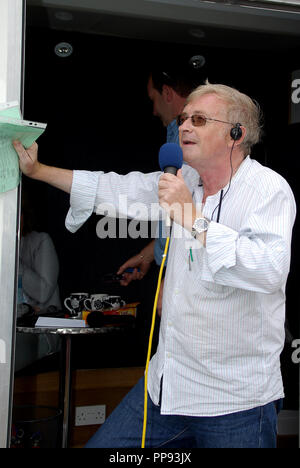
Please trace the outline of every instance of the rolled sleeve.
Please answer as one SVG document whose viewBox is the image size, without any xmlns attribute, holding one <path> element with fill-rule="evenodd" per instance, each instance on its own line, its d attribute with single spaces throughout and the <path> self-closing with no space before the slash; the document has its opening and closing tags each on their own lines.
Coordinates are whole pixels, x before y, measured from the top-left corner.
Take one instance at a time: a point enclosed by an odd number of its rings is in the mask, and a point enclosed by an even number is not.
<svg viewBox="0 0 300 468">
<path fill-rule="evenodd" d="M 283 190 L 278 190 L 268 196 L 256 200 L 255 208 L 245 216 L 245 220 L 238 232 L 227 226 L 211 222 L 207 232 L 206 245 L 206 266 L 214 282 L 226 286 L 235 287 L 267 294 L 273 294 L 285 285 L 289 271 L 290 259 L 290 251 L 292 228 L 295 217 L 295 205 L 292 197 Z"/>
<path fill-rule="evenodd" d="M 74 171 L 73 176 L 73 182 L 70 197 L 70 208 L 67 214 L 65 225 L 68 230 L 73 233 L 77 231 L 87 220 L 90 217 L 94 210 L 97 191 L 100 172 L 78 171 Z"/>
<path fill-rule="evenodd" d="M 213 276 L 222 268 L 228 269 L 236 265 L 236 243 L 239 236 L 239 233 L 230 228 L 212 221 L 207 232 L 206 243 L 206 247 L 208 262 L 208 266 Z"/>
</svg>

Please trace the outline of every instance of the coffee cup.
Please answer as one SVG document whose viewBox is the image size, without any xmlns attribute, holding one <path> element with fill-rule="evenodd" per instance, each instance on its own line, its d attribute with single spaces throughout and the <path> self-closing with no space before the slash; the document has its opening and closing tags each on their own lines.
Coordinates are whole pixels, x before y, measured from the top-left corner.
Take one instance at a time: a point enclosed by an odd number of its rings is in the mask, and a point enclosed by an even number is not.
<svg viewBox="0 0 300 468">
<path fill-rule="evenodd" d="M 107 309 L 117 310 L 125 305 L 125 301 L 122 300 L 120 296 L 108 296 L 108 297 L 104 302 L 104 308 Z"/>
<path fill-rule="evenodd" d="M 109 294 L 92 294 L 90 297 L 85 299 L 84 302 L 84 306 L 86 310 L 93 311 L 100 311 L 104 308 L 104 304 L 107 299 L 109 298 Z"/>
<path fill-rule="evenodd" d="M 64 302 L 65 307 L 69 310 L 71 316 L 76 318 L 79 317 L 84 307 L 84 300 L 88 298 L 89 294 L 87 293 L 71 293 L 70 296 L 65 299 Z"/>
</svg>

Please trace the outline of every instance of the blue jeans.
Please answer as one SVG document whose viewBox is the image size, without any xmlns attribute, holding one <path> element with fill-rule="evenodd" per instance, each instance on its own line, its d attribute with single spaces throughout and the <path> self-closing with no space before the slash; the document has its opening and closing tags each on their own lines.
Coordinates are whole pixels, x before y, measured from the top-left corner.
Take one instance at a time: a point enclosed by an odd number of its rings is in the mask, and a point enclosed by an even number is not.
<svg viewBox="0 0 300 468">
<path fill-rule="evenodd" d="M 154 405 L 148 395 L 148 404 L 147 427 L 145 447 L 150 448 L 254 448 L 276 448 L 277 428 L 277 415 L 279 411 L 280 401 L 270 403 L 264 406 L 223 416 L 209 417 L 197 417 L 169 415 L 161 415 L 159 406 Z M 86 445 L 86 448 L 141 448 L 144 405 L 144 378 L 142 378 L 128 394 Z"/>
</svg>

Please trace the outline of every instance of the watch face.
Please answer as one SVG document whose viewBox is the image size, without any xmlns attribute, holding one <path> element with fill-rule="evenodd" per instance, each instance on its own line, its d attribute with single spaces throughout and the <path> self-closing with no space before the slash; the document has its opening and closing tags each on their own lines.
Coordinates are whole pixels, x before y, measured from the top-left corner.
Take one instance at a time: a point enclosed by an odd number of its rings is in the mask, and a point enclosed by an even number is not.
<svg viewBox="0 0 300 468">
<path fill-rule="evenodd" d="M 207 230 L 209 225 L 208 221 L 204 218 L 199 218 L 195 220 L 193 227 L 193 229 L 199 233 L 201 233 Z"/>
</svg>

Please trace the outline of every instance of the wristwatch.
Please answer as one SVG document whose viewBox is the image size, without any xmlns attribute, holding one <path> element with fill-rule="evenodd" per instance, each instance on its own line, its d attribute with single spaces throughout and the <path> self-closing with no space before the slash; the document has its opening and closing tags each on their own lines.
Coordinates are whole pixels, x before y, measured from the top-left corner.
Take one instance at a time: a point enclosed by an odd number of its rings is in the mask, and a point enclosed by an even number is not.
<svg viewBox="0 0 300 468">
<path fill-rule="evenodd" d="M 200 217 L 202 218 L 196 218 L 192 227 L 192 231 L 191 234 L 195 239 L 197 235 L 207 231 L 209 226 L 209 222 L 206 218 Z"/>
</svg>

